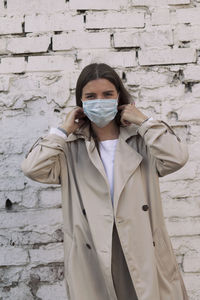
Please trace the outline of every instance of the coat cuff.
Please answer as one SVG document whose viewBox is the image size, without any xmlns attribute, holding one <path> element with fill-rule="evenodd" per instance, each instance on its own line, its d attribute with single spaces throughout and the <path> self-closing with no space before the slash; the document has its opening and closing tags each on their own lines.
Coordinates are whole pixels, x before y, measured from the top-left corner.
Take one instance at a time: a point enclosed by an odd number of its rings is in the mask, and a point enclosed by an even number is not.
<svg viewBox="0 0 200 300">
<path fill-rule="evenodd" d="M 143 136 L 146 131 L 145 127 L 146 129 L 145 125 L 148 127 L 149 122 L 155 119 L 152 118 L 154 117 L 151 117 L 146 120 L 138 127 L 137 132 L 138 133 L 143 137 Z M 145 131 L 143 134 L 143 130 L 145 130 Z"/>
</svg>

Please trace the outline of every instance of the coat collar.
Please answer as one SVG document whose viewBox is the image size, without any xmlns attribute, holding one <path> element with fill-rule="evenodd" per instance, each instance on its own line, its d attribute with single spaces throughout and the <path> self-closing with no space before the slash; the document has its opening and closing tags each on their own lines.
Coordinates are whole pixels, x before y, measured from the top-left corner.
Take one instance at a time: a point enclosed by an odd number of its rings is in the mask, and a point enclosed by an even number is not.
<svg viewBox="0 0 200 300">
<path fill-rule="evenodd" d="M 91 135 L 90 129 L 90 125 L 88 122 L 86 125 L 77 130 L 72 134 L 69 135 L 67 139 L 67 142 L 73 141 L 79 139 L 79 138 L 84 139 L 91 142 L 93 145 L 94 148 L 95 144 L 92 143 L 93 139 Z M 124 127 L 120 126 L 120 132 L 119 137 L 126 141 L 130 137 L 138 134 L 137 132 L 138 126 L 134 124 L 131 125 L 126 127 Z M 93 150 L 92 148 L 91 150 Z"/>
</svg>

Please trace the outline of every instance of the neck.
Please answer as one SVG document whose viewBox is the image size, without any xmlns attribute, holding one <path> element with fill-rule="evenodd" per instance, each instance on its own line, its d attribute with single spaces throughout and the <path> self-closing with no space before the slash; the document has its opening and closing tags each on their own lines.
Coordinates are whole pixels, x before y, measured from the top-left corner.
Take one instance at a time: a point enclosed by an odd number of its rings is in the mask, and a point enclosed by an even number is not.
<svg viewBox="0 0 200 300">
<path fill-rule="evenodd" d="M 92 122 L 91 124 L 92 128 L 96 135 L 99 141 L 109 140 L 116 139 L 119 137 L 119 128 L 116 123 L 115 120 L 113 120 L 106 126 L 102 128 L 99 128 L 96 124 Z"/>
</svg>

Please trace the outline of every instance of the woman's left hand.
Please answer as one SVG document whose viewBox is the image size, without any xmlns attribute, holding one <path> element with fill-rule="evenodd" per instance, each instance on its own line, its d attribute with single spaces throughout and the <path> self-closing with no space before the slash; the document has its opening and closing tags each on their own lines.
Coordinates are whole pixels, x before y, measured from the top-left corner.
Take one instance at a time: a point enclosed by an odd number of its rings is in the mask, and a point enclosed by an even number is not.
<svg viewBox="0 0 200 300">
<path fill-rule="evenodd" d="M 136 107 L 134 103 L 129 103 L 131 104 L 127 104 L 119 106 L 118 105 L 118 110 L 121 111 L 121 117 L 120 122 L 121 120 L 122 125 L 126 126 L 131 124 L 132 123 L 137 124 L 135 125 L 140 125 L 142 122 L 148 118 L 149 117 L 144 114 L 138 109 Z"/>
</svg>

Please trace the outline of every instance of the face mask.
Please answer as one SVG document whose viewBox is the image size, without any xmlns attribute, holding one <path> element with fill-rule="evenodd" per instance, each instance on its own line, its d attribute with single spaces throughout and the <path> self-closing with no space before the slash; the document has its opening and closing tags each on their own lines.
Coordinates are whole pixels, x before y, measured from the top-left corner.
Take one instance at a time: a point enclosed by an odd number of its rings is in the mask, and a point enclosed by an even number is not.
<svg viewBox="0 0 200 300">
<path fill-rule="evenodd" d="M 83 110 L 86 116 L 100 128 L 105 127 L 108 123 L 114 119 L 118 111 L 117 107 L 118 105 L 118 99 L 97 99 L 93 100 L 88 100 L 82 101 L 83 106 Z"/>
</svg>

